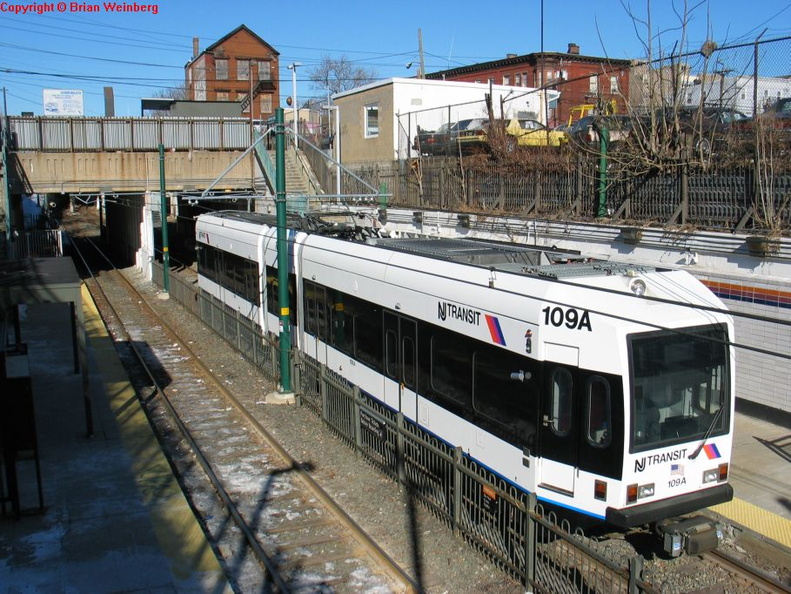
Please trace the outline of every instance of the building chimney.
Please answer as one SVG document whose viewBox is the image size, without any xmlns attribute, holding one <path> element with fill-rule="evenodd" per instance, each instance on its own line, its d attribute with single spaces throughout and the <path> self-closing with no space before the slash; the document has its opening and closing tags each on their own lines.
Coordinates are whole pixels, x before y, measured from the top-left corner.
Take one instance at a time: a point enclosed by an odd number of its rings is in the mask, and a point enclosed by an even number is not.
<svg viewBox="0 0 791 594">
<path fill-rule="evenodd" d="M 517 54 L 513 53 L 510 53 L 506 54 L 506 56 L 507 59 L 516 58 L 517 56 Z"/>
<path fill-rule="evenodd" d="M 580 48 L 578 44 L 574 43 L 569 43 L 568 46 L 568 53 L 574 55 L 579 55 L 580 51 Z"/>
<path fill-rule="evenodd" d="M 199 38 L 197 37 L 193 37 L 193 57 L 192 55 L 193 60 L 198 57 L 199 53 Z"/>
<path fill-rule="evenodd" d="M 103 88 L 104 92 L 105 117 L 114 117 L 115 113 L 114 94 L 113 87 L 107 86 Z"/>
</svg>

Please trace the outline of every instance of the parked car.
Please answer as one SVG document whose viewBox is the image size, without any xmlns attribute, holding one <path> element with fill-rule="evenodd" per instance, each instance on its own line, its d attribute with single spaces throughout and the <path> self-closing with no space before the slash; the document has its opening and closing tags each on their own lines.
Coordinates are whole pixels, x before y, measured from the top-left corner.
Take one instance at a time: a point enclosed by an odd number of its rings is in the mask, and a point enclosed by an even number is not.
<svg viewBox="0 0 791 594">
<path fill-rule="evenodd" d="M 710 155 L 727 141 L 727 135 L 738 126 L 749 121 L 748 117 L 739 111 L 722 107 L 686 107 L 678 111 L 678 120 L 682 146 L 688 147 Z M 669 123 L 674 126 L 672 118 Z"/>
<path fill-rule="evenodd" d="M 775 121 L 782 128 L 791 127 L 791 97 L 781 98 L 760 115 L 761 118 L 769 118 Z"/>
<path fill-rule="evenodd" d="M 453 151 L 451 154 L 468 154 L 484 150 L 488 148 L 487 136 L 488 119 L 484 118 L 473 118 L 469 119 L 461 120 L 452 126 L 450 130 L 450 145 Z"/>
<path fill-rule="evenodd" d="M 427 131 L 419 129 L 412 148 L 421 154 L 433 156 L 446 154 L 448 151 L 451 124 L 446 123 L 439 126 L 436 131 Z"/>
<path fill-rule="evenodd" d="M 530 146 L 532 147 L 543 146 L 559 147 L 567 142 L 567 134 L 562 130 L 553 130 L 534 119 L 510 119 L 506 126 L 506 132 L 511 136 L 515 138 L 518 146 Z"/>
<path fill-rule="evenodd" d="M 639 125 L 638 121 L 627 115 L 593 115 L 584 117 L 574 123 L 566 131 L 569 143 L 578 148 L 598 149 L 600 141 L 599 130 L 603 128 L 607 129 L 609 136 L 609 149 L 615 148 L 620 144 L 628 140 L 635 129 L 635 124 Z"/>
</svg>

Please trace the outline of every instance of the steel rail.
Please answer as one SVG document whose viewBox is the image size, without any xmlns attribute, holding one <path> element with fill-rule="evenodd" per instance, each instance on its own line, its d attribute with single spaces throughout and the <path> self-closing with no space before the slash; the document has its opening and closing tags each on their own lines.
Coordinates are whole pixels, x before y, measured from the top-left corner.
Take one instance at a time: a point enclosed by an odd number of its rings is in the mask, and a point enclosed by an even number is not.
<svg viewBox="0 0 791 594">
<path fill-rule="evenodd" d="M 215 376 L 192 349 L 179 338 L 178 334 L 156 311 L 124 275 L 113 264 L 94 242 L 85 238 L 108 262 L 130 288 L 140 297 L 141 301 L 160 321 L 162 327 L 178 342 L 179 346 L 206 377 L 210 379 L 214 387 L 245 419 L 255 431 L 286 463 L 298 478 L 315 494 L 317 498 L 349 532 L 363 549 L 371 555 L 379 565 L 383 567 L 393 580 L 404 585 L 408 592 L 420 592 L 419 585 L 343 509 L 280 444 L 247 409 Z M 180 420 L 168 398 L 164 389 L 158 386 L 131 340 L 129 342 L 138 358 L 161 395 L 170 413 L 177 421 L 178 427 L 198 455 L 202 466 L 206 470 L 223 501 L 233 512 L 234 521 L 242 523 L 246 539 L 256 543 L 256 556 L 260 552 L 264 557 L 267 570 L 273 575 L 276 569 L 270 566 L 270 559 L 260 547 L 252 534 L 247 532 L 244 522 L 214 473 L 208 467 L 208 462 L 200 451 L 186 428 Z M 283 593 L 288 591 L 287 585 L 283 584 Z M 110 306 L 116 318 L 120 319 L 114 309 Z"/>
</svg>

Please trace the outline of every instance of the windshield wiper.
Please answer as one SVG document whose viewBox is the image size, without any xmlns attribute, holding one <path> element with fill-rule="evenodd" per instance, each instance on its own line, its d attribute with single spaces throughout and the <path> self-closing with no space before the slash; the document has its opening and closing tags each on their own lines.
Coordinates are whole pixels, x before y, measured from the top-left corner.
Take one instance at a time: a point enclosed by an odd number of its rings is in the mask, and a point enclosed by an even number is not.
<svg viewBox="0 0 791 594">
<path fill-rule="evenodd" d="M 693 461 L 697 457 L 703 448 L 706 442 L 710 436 L 716 424 L 721 416 L 724 407 L 722 404 L 715 414 L 713 419 L 696 450 L 687 458 Z"/>
</svg>

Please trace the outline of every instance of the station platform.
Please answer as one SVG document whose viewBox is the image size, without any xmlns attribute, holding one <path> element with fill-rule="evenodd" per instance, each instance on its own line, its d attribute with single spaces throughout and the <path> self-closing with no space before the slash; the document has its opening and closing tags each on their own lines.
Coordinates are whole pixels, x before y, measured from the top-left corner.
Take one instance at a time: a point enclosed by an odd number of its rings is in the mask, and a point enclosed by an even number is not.
<svg viewBox="0 0 791 594">
<path fill-rule="evenodd" d="M 734 488 L 735 497 L 732 501 L 712 507 L 712 511 L 737 524 L 791 549 L 791 428 L 737 412 L 735 419 L 735 433 L 730 472 L 730 482 Z"/>
<path fill-rule="evenodd" d="M 231 593 L 223 571 L 185 499 L 145 415 L 91 297 L 83 285 L 82 300 L 87 336 L 92 422 L 86 421 L 84 379 L 75 371 L 69 304 L 46 303 L 27 306 L 21 313 L 21 341 L 27 344 L 34 401 L 41 481 L 37 479 L 34 459 L 16 463 L 20 486 L 20 517 L 6 503 L 0 521 L 0 594 L 30 592 L 194 592 Z M 93 435 L 88 437 L 87 426 L 93 425 Z M 38 484 L 44 497 L 39 499 Z"/>
<path fill-rule="evenodd" d="M 143 412 L 92 299 L 83 286 L 82 299 L 86 327 L 94 433 L 87 437 L 82 378 L 74 369 L 67 304 L 39 304 L 28 307 L 22 325 L 22 339 L 28 346 L 36 414 L 44 509 L 38 509 L 37 480 L 32 460 L 19 463 L 23 513 L 18 519 L 11 516 L 6 506 L 0 520 L 0 594 L 37 591 L 106 593 L 113 592 L 232 592 L 217 560 L 178 485 Z M 730 475 L 737 499 L 715 507 L 711 511 L 791 549 L 791 429 L 737 412 L 734 456 Z"/>
</svg>

